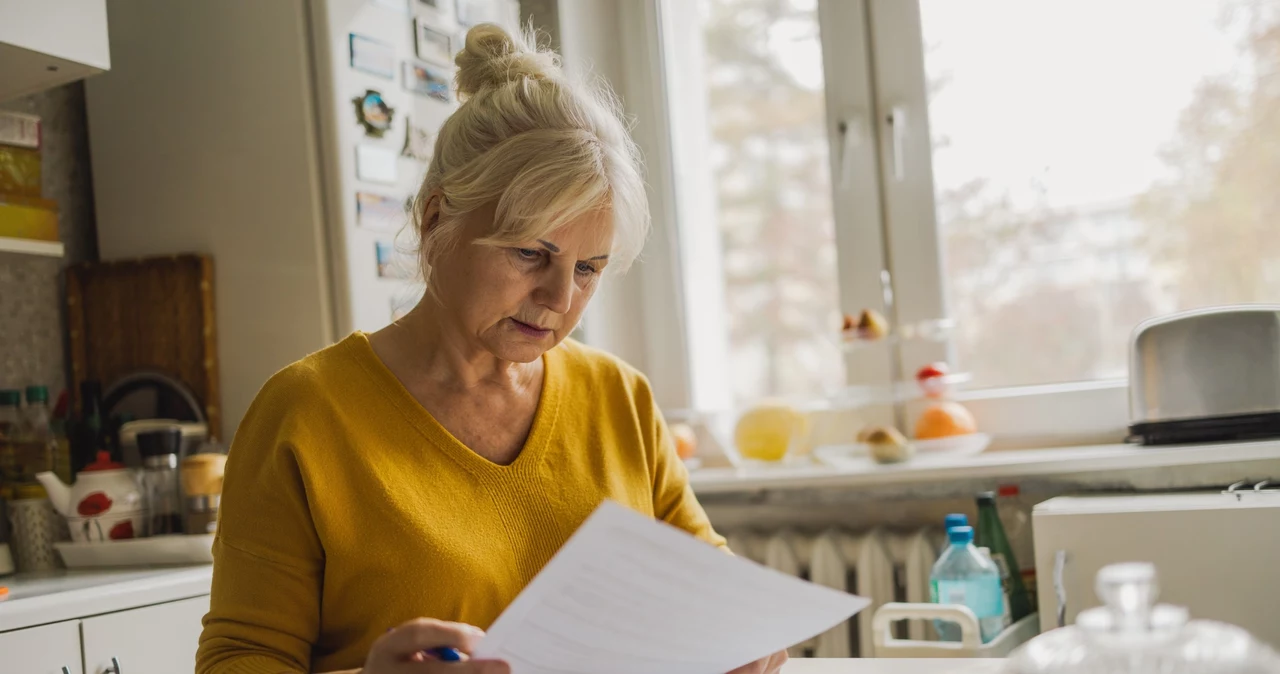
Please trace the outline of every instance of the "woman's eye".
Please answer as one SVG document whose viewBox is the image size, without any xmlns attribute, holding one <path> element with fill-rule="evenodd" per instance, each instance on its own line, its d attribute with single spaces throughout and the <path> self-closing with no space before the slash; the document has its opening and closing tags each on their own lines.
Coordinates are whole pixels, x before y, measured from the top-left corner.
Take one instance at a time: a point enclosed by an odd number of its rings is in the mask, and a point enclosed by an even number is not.
<svg viewBox="0 0 1280 674">
<path fill-rule="evenodd" d="M 519 248 L 515 250 L 519 257 L 526 260 L 534 260 L 540 257 L 541 253 L 542 252 L 535 249 Z"/>
<path fill-rule="evenodd" d="M 589 275 L 597 273 L 597 270 L 593 266 L 585 262 L 581 262 L 576 265 L 578 273 L 586 275 Z"/>
</svg>

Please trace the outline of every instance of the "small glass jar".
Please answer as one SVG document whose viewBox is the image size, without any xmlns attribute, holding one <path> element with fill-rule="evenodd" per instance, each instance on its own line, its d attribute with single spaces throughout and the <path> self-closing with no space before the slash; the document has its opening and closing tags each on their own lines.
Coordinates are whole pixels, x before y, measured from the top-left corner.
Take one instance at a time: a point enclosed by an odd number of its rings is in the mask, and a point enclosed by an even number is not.
<svg viewBox="0 0 1280 674">
<path fill-rule="evenodd" d="M 1050 631 L 1029 641 L 1009 656 L 1009 672 L 1020 674 L 1280 674 L 1280 656 L 1240 628 L 1216 621 L 1189 620 L 1186 608 L 1155 603 L 1158 592 L 1155 567 L 1147 562 L 1109 565 L 1099 571 L 1096 581 L 1096 591 L 1104 606 L 1081 611 L 1075 625 Z"/>
<path fill-rule="evenodd" d="M 183 532 L 182 520 L 181 497 L 179 489 L 178 454 L 181 450 L 182 438 L 181 428 L 175 427 L 137 433 L 137 442 L 143 465 L 141 480 L 149 514 L 148 518 L 147 535 L 152 536 L 179 534 Z"/>
</svg>

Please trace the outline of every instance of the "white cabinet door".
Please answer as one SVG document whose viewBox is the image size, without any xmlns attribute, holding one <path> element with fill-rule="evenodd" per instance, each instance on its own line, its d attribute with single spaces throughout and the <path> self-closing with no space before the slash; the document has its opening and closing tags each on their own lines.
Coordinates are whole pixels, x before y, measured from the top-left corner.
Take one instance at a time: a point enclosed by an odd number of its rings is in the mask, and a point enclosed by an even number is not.
<svg viewBox="0 0 1280 674">
<path fill-rule="evenodd" d="M 194 671 L 195 656 L 203 618 L 209 607 L 209 596 L 195 598 L 88 618 L 81 621 L 81 633 L 86 674 L 171 674 Z M 113 657 L 118 664 L 118 673 L 113 670 Z"/>
<path fill-rule="evenodd" d="M 79 621 L 72 620 L 43 626 L 0 633 L 0 664 L 6 674 L 82 674 L 81 661 Z"/>
</svg>

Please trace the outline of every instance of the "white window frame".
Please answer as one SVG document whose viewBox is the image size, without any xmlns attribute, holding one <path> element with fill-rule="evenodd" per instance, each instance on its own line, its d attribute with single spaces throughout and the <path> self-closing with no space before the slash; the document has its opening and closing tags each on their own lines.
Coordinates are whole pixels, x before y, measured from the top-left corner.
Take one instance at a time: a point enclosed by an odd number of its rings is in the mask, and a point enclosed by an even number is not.
<svg viewBox="0 0 1280 674">
<path fill-rule="evenodd" d="M 872 53 L 881 157 L 880 182 L 886 208 L 882 226 L 891 245 L 887 246 L 887 266 L 894 274 L 898 321 L 912 322 L 947 315 L 942 271 L 944 262 L 936 222 L 923 41 L 918 2 L 897 0 L 865 0 L 869 31 L 862 34 Z M 979 420 L 979 426 L 997 435 L 1002 444 L 1020 447 L 1119 441 L 1128 433 L 1128 380 L 1098 381 L 976 390 L 957 395 Z M 931 344 L 915 344 L 903 349 L 901 366 L 908 375 L 920 364 L 949 355 L 930 350 Z M 895 140 L 890 116 L 896 108 L 906 120 L 905 131 Z M 844 6 L 843 0 L 819 0 L 821 7 Z M 901 168 L 893 165 L 895 149 L 903 160 Z M 909 412 L 918 412 L 918 405 L 909 405 Z"/>
<path fill-rule="evenodd" d="M 701 383 L 725 376 L 724 346 L 707 341 L 706 323 L 721 319 L 714 312 L 723 312 L 723 282 L 718 265 L 692 267 L 690 256 L 719 242 L 713 228 L 677 227 L 678 222 L 696 222 L 706 203 L 690 197 L 708 189 L 692 159 L 678 150 L 691 120 L 675 118 L 672 102 L 694 94 L 669 78 L 670 39 L 682 26 L 673 26 L 671 4 L 689 0 L 560 0 L 561 40 L 569 70 L 585 67 L 611 81 L 634 120 L 633 134 L 646 159 L 653 232 L 641 260 L 627 277 L 608 282 L 585 317 L 588 343 L 616 352 L 650 375 L 658 402 L 667 409 L 718 410 L 726 401 Z M 918 4 L 899 0 L 817 0 L 825 75 L 826 104 L 841 309 L 849 315 L 873 307 L 900 324 L 947 316 L 941 251 L 935 217 L 924 66 Z M 1128 418 L 1127 383 L 1123 380 L 971 391 L 958 394 L 985 430 L 997 436 L 997 448 L 1116 442 L 1125 435 Z M 949 344 L 920 342 L 904 344 L 899 359 L 876 347 L 846 353 L 845 363 L 850 383 L 885 387 L 894 379 L 909 379 L 919 363 L 950 359 Z M 910 404 L 905 419 L 896 419 L 889 408 L 860 409 L 859 415 L 873 424 L 896 421 L 909 429 L 919 405 Z M 891 272 L 894 304 L 888 307 L 882 269 Z M 900 131 L 896 140 L 890 119 L 896 108 Z"/>
</svg>

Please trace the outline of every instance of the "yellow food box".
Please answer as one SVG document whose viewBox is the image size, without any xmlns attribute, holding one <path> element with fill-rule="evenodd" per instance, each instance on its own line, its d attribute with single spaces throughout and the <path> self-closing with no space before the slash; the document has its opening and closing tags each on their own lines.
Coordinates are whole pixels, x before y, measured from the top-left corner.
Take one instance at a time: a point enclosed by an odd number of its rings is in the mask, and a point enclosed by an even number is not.
<svg viewBox="0 0 1280 674">
<path fill-rule="evenodd" d="M 57 204 L 50 200 L 17 195 L 0 193 L 0 237 L 17 238 L 53 242 L 59 242 Z"/>
<path fill-rule="evenodd" d="M 0 144 L 0 194 L 17 195 L 37 198 L 41 196 L 41 150 Z"/>
</svg>

